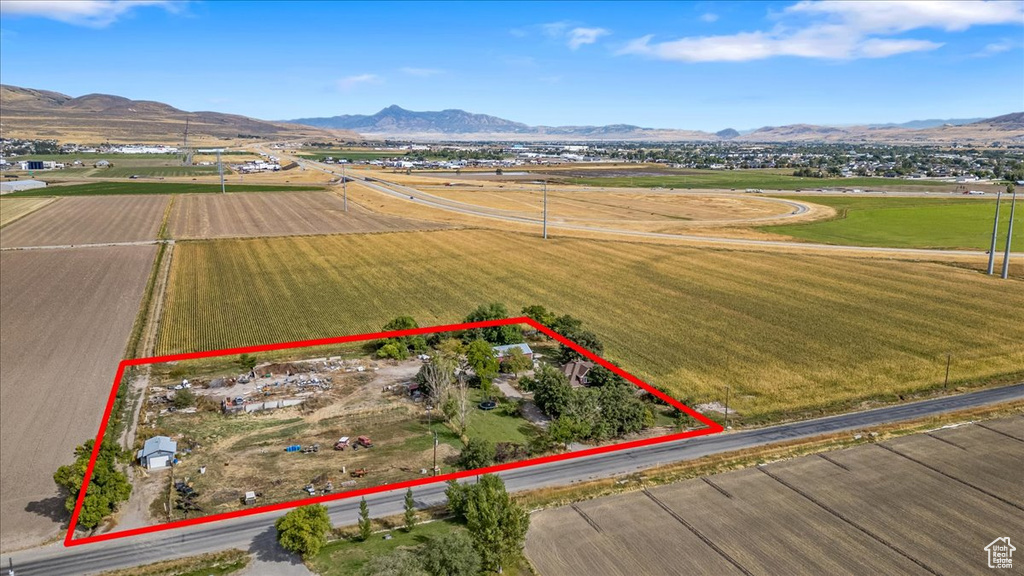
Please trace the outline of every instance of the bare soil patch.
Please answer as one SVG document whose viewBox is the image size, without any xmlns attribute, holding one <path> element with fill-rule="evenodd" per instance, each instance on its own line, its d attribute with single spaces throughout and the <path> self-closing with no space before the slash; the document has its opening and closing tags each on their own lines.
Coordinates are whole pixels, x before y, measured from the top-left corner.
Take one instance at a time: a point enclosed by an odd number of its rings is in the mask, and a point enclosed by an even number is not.
<svg viewBox="0 0 1024 576">
<path fill-rule="evenodd" d="M 45 207 L 3 228 L 0 232 L 0 245 L 6 248 L 16 247 L 45 246 L 144 241 L 155 240 L 159 231 L 163 216 L 169 197 L 161 195 L 147 196 L 134 196 L 86 197 L 69 197 Z"/>
<path fill-rule="evenodd" d="M 9 251 L 1 253 L 0 297 L 0 483 L 4 495 L 0 505 L 0 546 L 6 551 L 36 544 L 54 535 L 67 516 L 51 476 L 59 466 L 72 461 L 75 446 L 96 435 L 112 379 L 137 314 L 156 251 L 154 246 L 134 247 L 102 247 L 47 251 Z"/>
<path fill-rule="evenodd" d="M 39 197 L 37 198 L 0 198 L 0 226 L 6 225 L 31 213 L 56 200 L 55 198 Z"/>
<path fill-rule="evenodd" d="M 172 237 L 184 239 L 362 233 L 435 228 L 444 227 L 439 224 L 376 213 L 357 204 L 350 197 L 348 213 L 344 211 L 343 199 L 339 195 L 328 192 L 282 192 L 278 193 L 259 193 L 188 195 L 177 199 L 172 209 L 169 226 Z"/>
</svg>

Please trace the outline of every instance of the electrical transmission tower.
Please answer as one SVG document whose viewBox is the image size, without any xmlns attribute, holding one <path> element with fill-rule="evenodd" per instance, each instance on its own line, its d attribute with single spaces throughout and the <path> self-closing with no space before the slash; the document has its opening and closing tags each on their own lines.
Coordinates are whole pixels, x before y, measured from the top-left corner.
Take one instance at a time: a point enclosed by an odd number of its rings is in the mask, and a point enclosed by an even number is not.
<svg viewBox="0 0 1024 576">
<path fill-rule="evenodd" d="M 182 155 L 181 161 L 183 166 L 193 166 L 193 151 L 189 146 L 188 138 L 189 118 L 186 116 L 186 124 L 184 134 L 184 139 L 182 149 L 181 151 Z"/>
</svg>

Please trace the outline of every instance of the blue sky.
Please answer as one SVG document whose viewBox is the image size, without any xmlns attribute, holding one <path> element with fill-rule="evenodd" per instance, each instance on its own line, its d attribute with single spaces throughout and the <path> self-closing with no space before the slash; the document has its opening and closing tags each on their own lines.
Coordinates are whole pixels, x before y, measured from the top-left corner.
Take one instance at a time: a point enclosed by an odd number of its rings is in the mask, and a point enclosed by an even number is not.
<svg viewBox="0 0 1024 576">
<path fill-rule="evenodd" d="M 0 79 L 3 83 L 80 95 L 96 92 L 161 101 L 186 110 L 214 110 L 270 119 L 373 113 L 391 103 L 415 110 L 459 108 L 533 124 L 555 125 L 629 123 L 645 126 L 713 130 L 796 123 L 835 124 L 873 123 L 930 118 L 983 117 L 1024 110 L 1024 2 L 897 2 L 489 3 L 353 3 L 33 1 L 4 0 L 0 8 Z"/>
</svg>

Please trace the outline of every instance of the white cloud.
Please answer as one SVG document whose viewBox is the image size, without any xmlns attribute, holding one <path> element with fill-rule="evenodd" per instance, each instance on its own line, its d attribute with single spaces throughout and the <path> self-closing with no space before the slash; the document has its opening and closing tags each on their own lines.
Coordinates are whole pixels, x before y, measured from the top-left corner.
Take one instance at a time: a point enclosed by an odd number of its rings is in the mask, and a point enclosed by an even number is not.
<svg viewBox="0 0 1024 576">
<path fill-rule="evenodd" d="M 608 30 L 601 28 L 590 28 L 578 27 L 569 31 L 568 36 L 568 45 L 571 50 L 577 50 L 581 45 L 593 44 L 602 36 L 610 34 Z"/>
<path fill-rule="evenodd" d="M 611 34 L 609 30 L 597 27 L 592 27 L 578 26 L 574 23 L 569 21 L 561 21 L 542 24 L 534 28 L 540 30 L 545 36 L 557 40 L 564 40 L 567 46 L 572 50 L 578 50 L 582 45 L 595 44 L 599 38 Z"/>
<path fill-rule="evenodd" d="M 719 18 L 718 14 L 710 13 L 703 13 L 699 18 L 702 22 L 711 23 L 716 22 Z"/>
<path fill-rule="evenodd" d="M 340 91 L 349 91 L 360 85 L 369 84 L 378 84 L 384 81 L 379 75 L 367 73 L 368 74 L 363 74 L 350 76 L 340 79 L 335 83 Z"/>
<path fill-rule="evenodd" d="M 400 71 L 411 76 L 424 77 L 430 77 L 445 73 L 440 69 L 429 68 L 403 67 Z"/>
<path fill-rule="evenodd" d="M 922 28 L 936 28 L 948 31 L 961 31 L 975 25 L 1018 24 L 1024 21 L 1024 3 L 995 1 L 945 2 L 908 1 L 868 2 L 829 0 L 812 2 L 805 0 L 788 7 L 782 13 L 782 19 L 803 19 L 799 23 L 781 22 L 769 30 L 745 32 L 729 35 L 693 37 L 657 42 L 649 35 L 633 40 L 620 49 L 618 54 L 636 54 L 666 60 L 689 62 L 736 62 L 758 60 L 781 56 L 841 60 L 864 58 L 883 58 L 899 54 L 936 50 L 942 43 L 922 39 L 885 37 Z"/>
<path fill-rule="evenodd" d="M 1006 52 L 1021 47 L 1021 43 L 1010 40 L 1004 39 L 999 41 L 990 43 L 988 44 L 981 50 L 971 55 L 974 57 L 987 57 Z"/>
<path fill-rule="evenodd" d="M 97 28 L 106 27 L 136 8 L 144 6 L 159 6 L 171 12 L 178 12 L 185 3 L 164 0 L 3 0 L 0 4 L 0 14 L 7 16 L 43 17 L 69 24 Z"/>
<path fill-rule="evenodd" d="M 938 28 L 950 31 L 963 31 L 975 25 L 1018 24 L 1024 22 L 1024 3 L 1017 1 L 990 0 L 951 1 L 896 0 L 883 2 L 869 2 L 838 0 L 815 1 L 804 0 L 787 8 L 785 12 L 828 16 L 835 18 L 864 33 L 896 33 L 921 28 Z"/>
</svg>

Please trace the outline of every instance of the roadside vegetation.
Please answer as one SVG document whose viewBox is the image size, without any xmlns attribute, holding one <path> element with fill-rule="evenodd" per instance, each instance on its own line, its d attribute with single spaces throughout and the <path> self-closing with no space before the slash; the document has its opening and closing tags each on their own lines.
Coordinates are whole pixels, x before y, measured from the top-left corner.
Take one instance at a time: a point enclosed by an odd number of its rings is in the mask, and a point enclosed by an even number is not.
<svg viewBox="0 0 1024 576">
<path fill-rule="evenodd" d="M 106 572 L 99 576 L 222 576 L 239 572 L 249 564 L 251 558 L 247 552 L 236 549 L 223 551 L 184 558 L 159 562 L 147 565 Z"/>
<path fill-rule="evenodd" d="M 995 201 L 970 198 L 928 198 L 820 196 L 802 196 L 794 199 L 826 205 L 837 209 L 838 216 L 830 220 L 810 223 L 759 227 L 761 231 L 785 235 L 812 242 L 849 245 L 918 248 L 943 248 L 989 250 L 995 210 Z M 998 250 L 1002 249 L 1009 220 L 1009 205 L 1004 201 L 1000 214 Z M 1024 247 L 1024 226 L 1016 225 L 1012 245 Z"/>
<path fill-rule="evenodd" d="M 406 576 L 475 576 L 479 574 L 505 573 L 514 575 L 528 573 L 522 553 L 529 524 L 529 513 L 511 497 L 501 479 L 493 475 L 483 475 L 473 485 L 450 482 L 447 491 L 447 518 L 423 523 L 394 525 L 384 521 L 372 522 L 364 499 L 361 503 L 360 522 L 356 533 L 346 529 L 340 539 L 327 543 L 312 553 L 303 554 L 307 565 L 322 576 L 376 576 L 383 575 Z M 374 530 L 374 524 L 384 524 L 385 530 Z M 306 516 L 297 509 L 288 515 Z M 279 540 L 284 544 L 284 533 L 279 531 Z M 320 535 L 319 524 L 314 530 Z"/>
<path fill-rule="evenodd" d="M 139 182 L 97 182 L 93 183 L 53 186 L 11 193 L 4 196 L 13 198 L 22 197 L 85 196 L 163 194 L 221 193 L 220 183 Z M 310 191 L 324 190 L 321 186 L 259 185 L 228 184 L 225 189 L 228 192 Z"/>
</svg>

